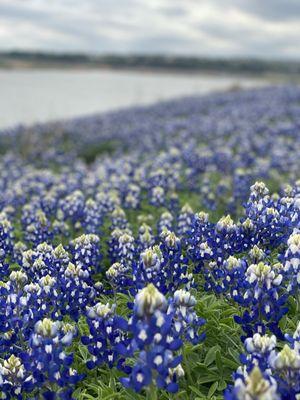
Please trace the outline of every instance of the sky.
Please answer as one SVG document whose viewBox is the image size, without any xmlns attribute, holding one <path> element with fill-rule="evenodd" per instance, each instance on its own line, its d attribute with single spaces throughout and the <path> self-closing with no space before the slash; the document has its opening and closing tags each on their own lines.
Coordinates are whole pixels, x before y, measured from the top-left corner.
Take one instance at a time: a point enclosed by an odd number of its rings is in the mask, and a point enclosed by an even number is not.
<svg viewBox="0 0 300 400">
<path fill-rule="evenodd" d="M 300 0 L 0 0 L 0 50 L 34 50 L 64 52 L 79 52 L 100 54 L 115 53 L 134 53 L 206 56 L 211 57 L 256 57 L 274 59 L 300 59 Z"/>
</svg>

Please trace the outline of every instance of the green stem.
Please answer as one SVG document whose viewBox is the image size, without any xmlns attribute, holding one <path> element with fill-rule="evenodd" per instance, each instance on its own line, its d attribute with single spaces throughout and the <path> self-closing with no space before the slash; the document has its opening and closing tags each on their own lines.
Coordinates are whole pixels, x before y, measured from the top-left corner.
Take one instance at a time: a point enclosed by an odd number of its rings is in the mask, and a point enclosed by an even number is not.
<svg viewBox="0 0 300 400">
<path fill-rule="evenodd" d="M 183 348 L 182 353 L 185 373 L 186 373 L 187 381 L 188 386 L 191 386 L 193 383 L 192 379 L 191 372 L 189 365 L 187 356 L 185 346 L 183 346 Z"/>
<path fill-rule="evenodd" d="M 157 394 L 157 389 L 156 385 L 152 383 L 148 389 L 147 390 L 147 400 L 156 400 L 158 399 Z"/>
</svg>

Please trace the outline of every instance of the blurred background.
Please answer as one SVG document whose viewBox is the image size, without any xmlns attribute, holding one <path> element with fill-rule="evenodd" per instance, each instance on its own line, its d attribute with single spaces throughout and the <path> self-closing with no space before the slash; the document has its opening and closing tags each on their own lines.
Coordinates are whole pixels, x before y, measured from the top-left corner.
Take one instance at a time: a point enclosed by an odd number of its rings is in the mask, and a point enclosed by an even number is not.
<svg viewBox="0 0 300 400">
<path fill-rule="evenodd" d="M 0 0 L 0 129 L 20 124 L 26 125 L 44 121 L 61 119 L 118 109 L 130 106 L 147 104 L 175 97 L 202 94 L 223 90 L 237 90 L 243 88 L 288 83 L 295 85 L 299 83 L 300 69 L 300 0 L 97 0 Z"/>
</svg>

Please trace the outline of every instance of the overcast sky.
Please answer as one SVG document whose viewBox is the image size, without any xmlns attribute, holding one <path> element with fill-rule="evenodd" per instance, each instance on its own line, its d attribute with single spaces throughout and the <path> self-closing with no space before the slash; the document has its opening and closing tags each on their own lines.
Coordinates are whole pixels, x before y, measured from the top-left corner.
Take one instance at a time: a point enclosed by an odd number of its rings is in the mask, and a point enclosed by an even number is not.
<svg viewBox="0 0 300 400">
<path fill-rule="evenodd" d="M 0 50 L 20 49 L 29 50 L 60 51 L 95 53 L 153 53 L 214 56 L 252 56 L 282 59 L 300 59 L 300 0 L 0 0 Z"/>
</svg>

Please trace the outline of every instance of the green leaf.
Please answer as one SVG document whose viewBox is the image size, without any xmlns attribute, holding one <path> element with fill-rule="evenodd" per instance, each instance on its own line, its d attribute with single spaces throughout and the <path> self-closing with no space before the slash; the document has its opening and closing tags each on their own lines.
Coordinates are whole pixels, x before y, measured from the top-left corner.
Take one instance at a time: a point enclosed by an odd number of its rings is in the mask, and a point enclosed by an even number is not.
<svg viewBox="0 0 300 400">
<path fill-rule="evenodd" d="M 199 384 L 203 384 L 213 382 L 217 380 L 218 379 L 218 375 L 214 374 L 210 374 L 212 375 L 208 375 L 202 376 L 197 379 L 197 383 Z"/>
<path fill-rule="evenodd" d="M 86 362 L 89 356 L 89 353 L 87 349 L 84 345 L 80 345 L 78 346 L 79 352 L 84 361 L 85 362 Z"/>
<path fill-rule="evenodd" d="M 206 355 L 204 362 L 205 365 L 208 366 L 214 362 L 216 357 L 216 353 L 219 349 L 219 346 L 217 345 L 209 349 Z"/>
<path fill-rule="evenodd" d="M 220 380 L 218 383 L 218 390 L 221 391 L 225 390 L 227 386 L 227 382 L 224 380 Z"/>
<path fill-rule="evenodd" d="M 199 396 L 203 397 L 203 395 L 198 388 L 197 388 L 193 386 L 189 386 L 190 390 L 197 394 Z"/>
<path fill-rule="evenodd" d="M 229 358 L 223 357 L 222 356 L 222 360 L 223 364 L 230 368 L 234 370 L 238 368 L 239 364 L 238 362 L 230 360 Z"/>
<path fill-rule="evenodd" d="M 223 374 L 223 364 L 220 351 L 218 350 L 216 353 L 216 364 L 219 372 L 222 377 Z"/>
<path fill-rule="evenodd" d="M 213 395 L 217 389 L 218 387 L 218 382 L 214 382 L 211 386 L 208 392 L 208 399 L 210 399 Z"/>
<path fill-rule="evenodd" d="M 234 360 L 238 363 L 239 363 L 240 359 L 239 361 L 239 357 L 240 353 L 236 350 L 229 347 L 228 350 L 229 353 Z"/>
</svg>

